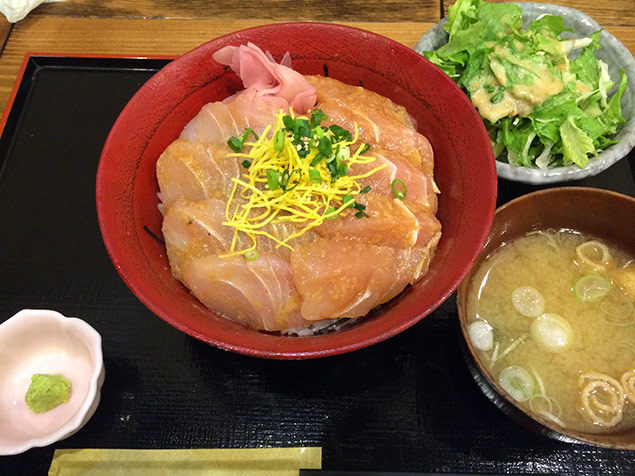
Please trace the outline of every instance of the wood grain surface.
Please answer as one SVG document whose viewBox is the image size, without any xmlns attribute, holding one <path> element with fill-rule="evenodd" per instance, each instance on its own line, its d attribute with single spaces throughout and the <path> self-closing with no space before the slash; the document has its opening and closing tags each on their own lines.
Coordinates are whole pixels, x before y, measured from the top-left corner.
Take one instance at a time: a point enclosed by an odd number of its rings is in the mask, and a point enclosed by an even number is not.
<svg viewBox="0 0 635 476">
<path fill-rule="evenodd" d="M 352 0 L 348 1 L 334 0 L 270 0 L 263 2 L 239 2 L 232 0 L 181 0 L 177 1 L 145 0 L 73 0 L 40 5 L 33 13 L 37 15 L 56 15 L 67 16 L 123 18 L 212 19 L 249 19 L 254 18 L 278 21 L 375 21 L 379 22 L 410 21 L 438 21 L 441 11 L 441 0 Z"/>
<path fill-rule="evenodd" d="M 197 46 L 218 36 L 238 30 L 271 22 L 260 20 L 192 20 L 84 18 L 57 16 L 35 16 L 27 18 L 15 26 L 0 58 L 0 111 L 4 109 L 24 56 L 28 52 L 50 53 L 121 54 L 134 56 L 163 55 L 180 55 Z M 368 30 L 394 39 L 412 48 L 420 38 L 434 23 L 398 22 L 340 22 L 348 25 Z"/>
<path fill-rule="evenodd" d="M 423 34 L 446 13 L 453 0 L 354 0 L 347 2 L 336 0 L 270 0 L 266 2 L 247 2 L 192 0 L 175 1 L 165 0 L 67 0 L 39 6 L 25 19 L 13 25 L 4 20 L 0 22 L 0 45 L 4 45 L 0 59 L 0 111 L 4 109 L 24 55 L 29 52 L 57 53 L 120 54 L 137 56 L 156 55 L 179 55 L 200 44 L 221 35 L 240 29 L 278 21 L 308 20 L 343 23 L 376 32 L 412 47 Z M 625 44 L 631 51 L 635 53 L 635 17 L 633 0 L 556 0 L 560 4 L 575 7 L 588 13 Z"/>
</svg>

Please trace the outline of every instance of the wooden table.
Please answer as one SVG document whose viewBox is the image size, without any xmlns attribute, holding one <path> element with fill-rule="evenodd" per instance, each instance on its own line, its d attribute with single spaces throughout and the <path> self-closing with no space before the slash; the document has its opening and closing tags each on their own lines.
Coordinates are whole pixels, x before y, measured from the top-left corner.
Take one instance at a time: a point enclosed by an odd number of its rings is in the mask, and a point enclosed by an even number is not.
<svg viewBox="0 0 635 476">
<path fill-rule="evenodd" d="M 113 0 L 106 2 L 94 0 L 66 0 L 61 2 L 45 4 L 32 11 L 25 19 L 11 26 L 3 17 L 0 23 L 0 111 L 4 109 L 24 55 L 28 52 L 59 53 L 95 53 L 143 55 L 179 55 L 202 43 L 220 35 L 243 28 L 271 22 L 307 20 L 343 23 L 373 31 L 392 38 L 410 47 L 436 22 L 447 13 L 447 8 L 454 2 L 446 0 L 355 0 L 343 2 L 336 0 L 272 0 L 268 2 L 235 2 L 231 0 L 184 0 L 169 2 L 154 0 Z M 631 51 L 635 53 L 635 16 L 632 0 L 555 0 L 560 4 L 578 8 L 589 14 L 625 44 Z"/>
</svg>

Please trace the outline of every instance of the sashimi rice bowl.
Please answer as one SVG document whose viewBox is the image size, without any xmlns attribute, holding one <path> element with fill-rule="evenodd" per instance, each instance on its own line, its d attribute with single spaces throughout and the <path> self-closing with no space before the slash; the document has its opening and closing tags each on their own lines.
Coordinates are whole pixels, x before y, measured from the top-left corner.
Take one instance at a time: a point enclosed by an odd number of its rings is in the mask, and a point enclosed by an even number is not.
<svg viewBox="0 0 635 476">
<path fill-rule="evenodd" d="M 451 80 L 415 52 L 387 38 L 344 26 L 314 23 L 291 23 L 252 28 L 210 41 L 169 64 L 142 87 L 119 116 L 104 147 L 97 176 L 97 207 L 103 238 L 115 266 L 129 287 L 149 309 L 180 330 L 224 349 L 270 358 L 307 358 L 343 353 L 382 341 L 419 321 L 451 294 L 475 260 L 488 233 L 496 202 L 496 172 L 490 143 L 478 114 Z"/>
</svg>

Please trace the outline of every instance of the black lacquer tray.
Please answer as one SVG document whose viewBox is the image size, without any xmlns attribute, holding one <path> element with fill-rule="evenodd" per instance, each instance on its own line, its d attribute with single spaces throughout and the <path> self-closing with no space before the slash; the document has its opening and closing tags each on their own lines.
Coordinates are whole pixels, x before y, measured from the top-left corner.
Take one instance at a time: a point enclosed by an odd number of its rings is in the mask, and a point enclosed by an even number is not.
<svg viewBox="0 0 635 476">
<path fill-rule="evenodd" d="M 0 323 L 22 308 L 47 308 L 84 319 L 102 334 L 106 375 L 101 404 L 88 424 L 74 436 L 45 448 L 36 448 L 18 456 L 0 457 L 0 475 L 46 475 L 55 448 L 189 448 L 285 446 L 322 446 L 324 468 L 344 475 L 351 471 L 445 473 L 632 474 L 635 469 L 635 453 L 561 442 L 541 436 L 513 422 L 489 402 L 473 380 L 464 360 L 454 296 L 414 327 L 387 341 L 354 353 L 310 361 L 270 361 L 234 354 L 206 345 L 173 328 L 146 309 L 126 287 L 108 257 L 99 232 L 95 203 L 95 179 L 101 148 L 116 117 L 137 88 L 170 60 L 140 58 L 28 56 L 0 142 Z M 598 176 L 569 185 L 594 186 L 635 196 L 635 153 Z M 500 180 L 499 204 L 539 188 Z"/>
</svg>

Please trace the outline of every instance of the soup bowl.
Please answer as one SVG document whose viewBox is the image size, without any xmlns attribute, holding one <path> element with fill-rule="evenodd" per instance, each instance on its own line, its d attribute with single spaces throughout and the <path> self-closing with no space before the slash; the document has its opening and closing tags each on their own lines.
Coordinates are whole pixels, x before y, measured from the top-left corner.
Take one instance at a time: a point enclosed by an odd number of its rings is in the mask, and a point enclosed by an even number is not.
<svg viewBox="0 0 635 476">
<path fill-rule="evenodd" d="M 100 227 L 105 245 L 116 268 L 130 289 L 150 310 L 173 326 L 199 339 L 227 350 L 268 358 L 308 358 L 337 354 L 361 348 L 384 340 L 411 326 L 432 311 L 454 291 L 478 254 L 487 236 L 495 208 L 497 182 L 494 159 L 487 134 L 478 115 L 463 93 L 443 73 L 417 53 L 394 41 L 363 30 L 331 24 L 309 23 L 290 23 L 263 26 L 237 32 L 213 40 L 187 53 L 169 64 L 146 83 L 129 102 L 116 121 L 104 146 L 97 173 L 96 200 Z M 435 154 L 435 180 L 440 189 L 438 217 L 443 227 L 443 234 L 428 272 L 424 278 L 387 304 L 381 306 L 365 318 L 336 332 L 307 337 L 291 337 L 257 331 L 233 322 L 205 307 L 172 275 L 161 236 L 162 216 L 157 206 L 159 202 L 155 168 L 158 157 L 206 103 L 225 99 L 243 87 L 238 77 L 227 68 L 213 61 L 212 54 L 224 46 L 245 44 L 251 42 L 270 52 L 278 62 L 288 50 L 295 69 L 301 73 L 327 75 L 352 85 L 359 85 L 387 97 L 406 108 L 418 125 L 418 130 L 429 139 Z"/>
<path fill-rule="evenodd" d="M 513 399 L 501 386 L 498 380 L 484 362 L 484 358 L 475 347 L 469 336 L 468 327 L 472 318 L 468 312 L 468 301 L 469 291 L 482 264 L 499 248 L 512 240 L 536 231 L 568 229 L 593 236 L 630 254 L 635 255 L 635 236 L 632 231 L 635 220 L 635 198 L 605 190 L 581 187 L 561 187 L 534 192 L 520 197 L 497 209 L 488 239 L 474 266 L 458 288 L 457 303 L 460 325 L 465 344 L 464 348 L 469 369 L 480 388 L 491 401 L 506 414 L 521 424 L 537 432 L 562 441 L 590 443 L 611 448 L 635 449 L 635 427 L 626 430 L 603 433 L 591 433 L 563 428 L 552 420 L 533 413 Z"/>
</svg>

